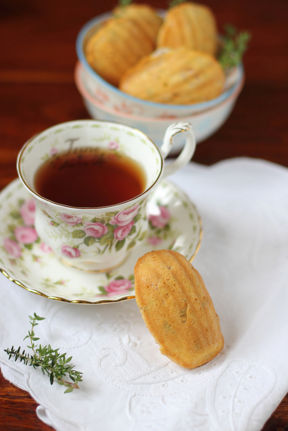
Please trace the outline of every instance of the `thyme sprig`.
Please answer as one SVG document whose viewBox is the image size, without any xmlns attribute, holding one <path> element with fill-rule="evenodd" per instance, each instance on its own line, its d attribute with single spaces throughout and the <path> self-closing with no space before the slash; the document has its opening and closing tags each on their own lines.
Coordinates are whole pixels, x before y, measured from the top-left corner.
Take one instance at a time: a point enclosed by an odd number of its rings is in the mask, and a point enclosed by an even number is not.
<svg viewBox="0 0 288 431">
<path fill-rule="evenodd" d="M 224 70 L 228 70 L 236 66 L 240 63 L 248 45 L 248 43 L 251 37 L 250 33 L 246 31 L 242 32 L 238 32 L 234 26 L 227 24 L 224 29 L 226 31 L 222 37 L 221 49 L 219 54 L 218 59 Z"/>
<path fill-rule="evenodd" d="M 118 6 L 126 6 L 130 5 L 133 1 L 134 0 L 119 0 L 118 2 Z"/>
<path fill-rule="evenodd" d="M 35 328 L 38 324 L 38 322 L 46 319 L 34 313 L 34 316 L 29 316 L 31 327 L 24 339 L 24 340 L 28 339 L 31 343 L 27 347 L 32 350 L 32 354 L 28 353 L 19 346 L 16 350 L 13 346 L 4 350 L 8 355 L 10 360 L 12 358 L 16 361 L 18 360 L 26 365 L 36 368 L 40 367 L 42 373 L 49 377 L 51 386 L 56 381 L 57 383 L 66 387 L 65 393 L 72 392 L 75 388 L 79 388 L 78 383 L 82 381 L 82 373 L 74 369 L 71 363 L 72 357 L 67 357 L 66 353 L 60 353 L 58 347 L 57 349 L 53 349 L 50 344 L 42 346 L 35 343 L 40 339 L 35 334 Z"/>
<path fill-rule="evenodd" d="M 171 0 L 169 3 L 169 8 L 173 8 L 173 7 L 185 2 L 187 2 L 187 0 Z"/>
</svg>

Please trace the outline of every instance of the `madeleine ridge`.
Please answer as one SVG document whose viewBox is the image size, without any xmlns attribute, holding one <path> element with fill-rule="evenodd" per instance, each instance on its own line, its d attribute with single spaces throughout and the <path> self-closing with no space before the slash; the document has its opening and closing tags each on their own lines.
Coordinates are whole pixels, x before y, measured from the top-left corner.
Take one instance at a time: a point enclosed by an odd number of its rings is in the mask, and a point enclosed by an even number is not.
<svg viewBox="0 0 288 431">
<path fill-rule="evenodd" d="M 220 326 L 219 319 L 210 296 L 200 275 L 185 257 L 179 253 L 169 250 L 158 250 L 147 253 L 138 260 L 134 269 L 135 279 L 135 289 L 136 301 L 146 325 L 160 346 L 161 352 L 175 362 L 186 368 L 194 368 L 204 364 L 211 360 L 223 349 L 224 341 Z"/>
<path fill-rule="evenodd" d="M 157 34 L 161 24 L 162 20 L 151 8 L 145 7 L 137 8 L 132 6 L 120 9 L 121 13 L 116 11 L 116 15 L 105 22 L 99 28 L 87 41 L 85 48 L 85 52 L 87 60 L 91 67 L 103 78 L 112 84 L 117 86 L 122 76 L 126 70 L 138 62 L 142 57 L 147 55 L 155 49 Z"/>
<path fill-rule="evenodd" d="M 119 89 L 131 95 L 142 99 L 160 103 L 175 104 L 190 104 L 208 101 L 215 98 L 220 95 L 223 90 L 225 83 L 225 75 L 221 66 L 213 56 L 197 51 L 193 51 L 185 47 L 181 47 L 176 49 L 170 49 L 154 53 L 145 57 L 127 71 L 123 76 L 120 82 Z"/>
<path fill-rule="evenodd" d="M 113 13 L 115 17 L 122 17 L 129 18 L 135 20 L 137 24 L 151 40 L 155 47 L 159 30 L 163 20 L 156 12 L 151 6 L 144 4 L 133 4 L 133 3 L 126 6 L 119 6 L 114 9 Z"/>
<path fill-rule="evenodd" d="M 200 4 L 189 2 L 184 2 L 169 9 L 166 15 L 164 22 L 159 31 L 157 43 L 157 47 L 166 47 L 175 48 L 181 46 L 185 46 L 192 49 L 208 53 L 208 54 L 215 55 L 217 50 L 218 42 L 218 38 L 216 21 L 213 12 L 206 6 Z"/>
</svg>

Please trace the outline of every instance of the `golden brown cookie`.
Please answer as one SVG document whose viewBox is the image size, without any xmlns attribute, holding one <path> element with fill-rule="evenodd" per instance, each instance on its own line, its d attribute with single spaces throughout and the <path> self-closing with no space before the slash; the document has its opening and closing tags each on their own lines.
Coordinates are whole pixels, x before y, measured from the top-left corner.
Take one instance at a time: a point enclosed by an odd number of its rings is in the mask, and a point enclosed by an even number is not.
<svg viewBox="0 0 288 431">
<path fill-rule="evenodd" d="M 156 12 L 153 8 L 148 5 L 142 4 L 131 4 L 126 6 L 119 6 L 115 8 L 113 12 L 115 16 L 123 17 L 133 19 L 141 29 L 150 39 L 155 48 L 159 30 L 163 20 Z"/>
<path fill-rule="evenodd" d="M 124 74 L 120 82 L 119 88 L 123 91 L 138 98 L 160 103 L 175 104 L 189 104 L 202 102 L 210 100 L 220 95 L 223 90 L 225 82 L 225 75 L 221 66 L 214 57 L 204 53 L 182 47 L 175 49 L 170 49 L 149 55 L 141 60 Z"/>
<path fill-rule="evenodd" d="M 157 46 L 175 48 L 181 46 L 185 46 L 191 49 L 205 52 L 212 55 L 216 54 L 218 41 L 217 28 L 215 18 L 211 10 L 207 7 L 200 4 L 190 2 L 186 2 L 173 7 L 168 11 L 163 24 L 159 30 Z"/>
<path fill-rule="evenodd" d="M 142 57 L 147 55 L 155 49 L 158 30 L 161 24 L 161 19 L 154 14 L 149 15 L 150 19 L 147 18 L 145 12 L 143 19 L 140 15 L 128 13 L 121 16 L 116 16 L 106 21 L 86 42 L 85 51 L 86 59 L 91 66 L 99 75 L 112 84 L 117 86 L 121 77 L 126 70 L 138 62 Z"/>
<path fill-rule="evenodd" d="M 137 261 L 134 272 L 135 276 L 135 288 L 136 300 L 147 327 L 160 345 L 161 352 L 180 365 L 187 368 L 195 368 L 211 360 L 223 349 L 224 341 L 220 327 L 219 318 L 215 311 L 213 303 L 200 275 L 182 255 L 176 252 L 168 250 L 158 250 L 147 253 Z"/>
</svg>

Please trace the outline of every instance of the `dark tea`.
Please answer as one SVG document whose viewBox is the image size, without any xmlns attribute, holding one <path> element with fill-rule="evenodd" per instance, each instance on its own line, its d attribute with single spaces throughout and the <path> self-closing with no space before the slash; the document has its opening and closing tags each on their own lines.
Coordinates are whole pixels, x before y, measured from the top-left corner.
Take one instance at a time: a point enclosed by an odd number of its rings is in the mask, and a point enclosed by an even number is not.
<svg viewBox="0 0 288 431">
<path fill-rule="evenodd" d="M 109 150 L 96 148 L 81 148 L 57 154 L 52 157 L 41 166 L 36 173 L 34 185 L 37 192 L 42 196 L 54 202 L 75 207 L 96 207 L 112 205 L 131 199 L 142 193 L 145 189 L 145 174 L 140 164 L 129 157 Z"/>
</svg>

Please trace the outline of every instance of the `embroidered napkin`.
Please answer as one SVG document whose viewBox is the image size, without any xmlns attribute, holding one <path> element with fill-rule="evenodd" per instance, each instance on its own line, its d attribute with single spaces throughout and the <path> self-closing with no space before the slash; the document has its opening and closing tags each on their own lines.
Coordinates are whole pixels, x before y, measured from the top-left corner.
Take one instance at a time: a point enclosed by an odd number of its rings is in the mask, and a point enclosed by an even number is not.
<svg viewBox="0 0 288 431">
<path fill-rule="evenodd" d="M 288 172 L 286 168 L 259 160 L 240 158 L 225 161 L 206 167 L 192 163 L 170 179 L 184 189 L 196 205 L 203 221 L 203 238 L 201 247 L 193 263 L 202 275 L 220 318 L 225 344 L 223 352 L 208 364 L 193 370 L 187 370 L 170 361 L 160 353 L 158 346 L 144 324 L 134 299 L 112 304 L 92 305 L 69 304 L 49 300 L 26 291 L 0 276 L 0 363 L 3 374 L 11 382 L 29 392 L 39 405 L 36 412 L 40 419 L 59 431 L 119 431 L 163 431 L 253 431 L 260 430 L 288 390 L 288 318 Z M 75 367 L 83 372 L 84 380 L 79 389 L 65 395 L 62 387 L 53 384 L 39 371 L 10 360 L 2 349 L 12 346 L 25 345 L 23 338 L 29 328 L 28 315 L 34 312 L 47 318 L 36 328 L 42 344 L 49 343 L 72 356 Z"/>
</svg>

